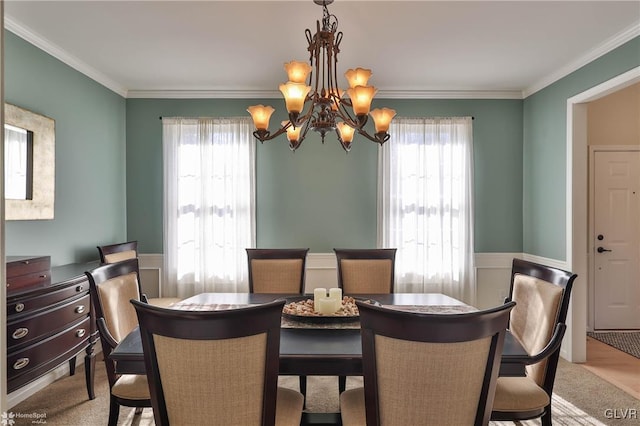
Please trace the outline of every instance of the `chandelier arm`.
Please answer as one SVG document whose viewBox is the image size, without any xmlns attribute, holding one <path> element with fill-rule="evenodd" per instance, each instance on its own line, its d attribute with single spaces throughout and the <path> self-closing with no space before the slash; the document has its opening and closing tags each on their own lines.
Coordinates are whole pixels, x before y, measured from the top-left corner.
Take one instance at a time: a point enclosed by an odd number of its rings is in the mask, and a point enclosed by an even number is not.
<svg viewBox="0 0 640 426">
<path fill-rule="evenodd" d="M 305 137 L 310 127 L 310 121 L 312 120 L 307 120 L 305 123 L 300 136 L 299 139 L 299 144 L 301 144 Z"/>
<path fill-rule="evenodd" d="M 364 129 L 357 129 L 358 134 L 368 139 L 373 142 L 377 143 L 380 145 L 384 144 L 385 142 L 389 140 L 390 136 L 391 135 L 387 132 L 379 132 L 374 134 L 374 136 L 369 135 Z"/>
<path fill-rule="evenodd" d="M 361 125 L 359 120 L 357 120 L 357 117 L 351 115 L 344 105 L 342 103 L 337 110 L 336 113 L 337 116 L 350 126 L 358 130 L 360 130 L 366 123 L 366 118 L 364 123 Z"/>
<path fill-rule="evenodd" d="M 316 21 L 317 25 L 316 33 L 313 38 L 314 43 L 313 44 L 312 59 L 313 63 L 312 65 L 315 72 L 315 79 L 314 92 L 316 95 L 321 75 L 320 71 L 320 67 L 319 58 L 321 55 L 321 41 L 318 37 L 318 34 L 320 34 L 320 25 L 319 21 Z"/>
<path fill-rule="evenodd" d="M 290 127 L 290 123 L 289 125 L 285 126 L 282 127 L 272 134 L 267 130 L 256 130 L 253 132 L 253 136 L 262 143 L 265 141 L 268 141 L 277 137 L 286 132 L 287 128 Z"/>
<path fill-rule="evenodd" d="M 312 117 L 314 110 L 314 99 L 312 98 L 306 98 L 308 99 L 304 102 L 306 103 L 310 101 L 309 107 L 307 111 L 303 116 L 299 116 L 294 120 L 291 119 L 293 118 L 290 114 L 289 118 L 290 122 L 295 127 L 303 126 L 305 123 L 309 122 L 311 117 Z"/>
</svg>

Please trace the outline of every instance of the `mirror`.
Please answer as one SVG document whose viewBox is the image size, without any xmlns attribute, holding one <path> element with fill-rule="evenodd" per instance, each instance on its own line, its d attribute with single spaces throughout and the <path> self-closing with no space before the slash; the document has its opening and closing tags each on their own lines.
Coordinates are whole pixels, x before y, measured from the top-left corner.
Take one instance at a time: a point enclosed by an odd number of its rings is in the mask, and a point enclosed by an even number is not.
<svg viewBox="0 0 640 426">
<path fill-rule="evenodd" d="M 52 119 L 15 106 L 10 104 L 5 105 L 5 220 L 21 220 L 54 219 L 55 180 L 55 123 Z"/>
<path fill-rule="evenodd" d="M 27 200 L 32 199 L 33 195 L 32 177 L 33 167 L 33 131 L 5 124 L 4 128 L 5 132 L 5 199 Z"/>
</svg>

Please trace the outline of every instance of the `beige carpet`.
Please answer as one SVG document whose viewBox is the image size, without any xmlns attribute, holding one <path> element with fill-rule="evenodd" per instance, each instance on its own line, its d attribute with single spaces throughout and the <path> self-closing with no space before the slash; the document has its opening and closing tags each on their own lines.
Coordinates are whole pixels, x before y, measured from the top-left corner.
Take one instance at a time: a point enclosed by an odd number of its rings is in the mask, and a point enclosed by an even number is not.
<svg viewBox="0 0 640 426">
<path fill-rule="evenodd" d="M 96 375 L 96 398 L 90 402 L 87 398 L 82 369 L 74 376 L 61 379 L 11 409 L 6 415 L 13 413 L 14 426 L 41 424 L 60 426 L 99 426 L 107 424 L 108 414 L 108 388 L 103 364 L 98 361 Z M 596 426 L 607 425 L 625 426 L 639 423 L 622 420 L 611 420 L 607 418 L 607 410 L 636 409 L 640 414 L 640 402 L 577 365 L 562 361 L 559 367 L 553 406 L 554 414 L 554 424 L 559 426 L 590 425 Z M 307 410 L 313 412 L 338 412 L 338 394 L 336 377 L 310 377 L 308 379 L 308 395 Z M 151 409 L 145 409 L 141 415 L 134 415 L 134 410 L 122 406 L 118 425 L 135 426 L 150 426 L 154 424 Z M 281 385 L 298 390 L 298 377 L 281 377 Z M 361 378 L 349 377 L 347 387 L 354 387 L 362 384 Z M 540 425 L 538 420 L 520 423 L 524 426 Z M 514 424 L 491 422 L 493 426 Z"/>
</svg>

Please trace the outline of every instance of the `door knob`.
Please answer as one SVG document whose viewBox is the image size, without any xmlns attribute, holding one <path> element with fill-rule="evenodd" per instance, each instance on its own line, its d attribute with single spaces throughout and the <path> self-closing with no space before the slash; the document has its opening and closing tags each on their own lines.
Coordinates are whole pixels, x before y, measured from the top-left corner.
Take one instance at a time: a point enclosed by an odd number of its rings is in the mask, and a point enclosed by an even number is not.
<svg viewBox="0 0 640 426">
<path fill-rule="evenodd" d="M 598 253 L 609 252 L 613 251 L 612 250 L 603 248 L 604 247 L 598 247 L 597 250 Z"/>
</svg>

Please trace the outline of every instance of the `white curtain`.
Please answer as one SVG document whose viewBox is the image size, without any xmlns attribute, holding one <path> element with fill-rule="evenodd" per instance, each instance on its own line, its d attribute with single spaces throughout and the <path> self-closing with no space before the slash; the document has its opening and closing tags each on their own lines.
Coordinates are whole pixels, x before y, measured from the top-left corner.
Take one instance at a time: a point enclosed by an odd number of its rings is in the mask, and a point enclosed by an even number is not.
<svg viewBox="0 0 640 426">
<path fill-rule="evenodd" d="M 396 292 L 432 292 L 443 293 L 473 305 L 476 300 L 474 272 L 473 213 L 473 172 L 472 117 L 467 117 L 451 118 L 395 118 L 390 128 L 391 139 L 379 150 L 378 207 L 378 243 L 380 247 L 397 248 L 396 263 Z"/>
<path fill-rule="evenodd" d="M 253 124 L 248 117 L 223 119 L 205 118 L 163 118 L 164 192 L 164 271 L 162 285 L 163 295 L 185 298 L 203 292 L 239 292 L 248 291 L 247 263 L 245 248 L 255 246 L 255 143 L 252 133 Z"/>
</svg>

